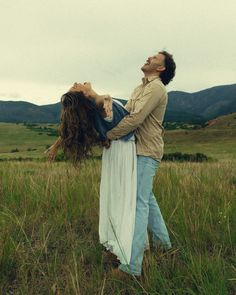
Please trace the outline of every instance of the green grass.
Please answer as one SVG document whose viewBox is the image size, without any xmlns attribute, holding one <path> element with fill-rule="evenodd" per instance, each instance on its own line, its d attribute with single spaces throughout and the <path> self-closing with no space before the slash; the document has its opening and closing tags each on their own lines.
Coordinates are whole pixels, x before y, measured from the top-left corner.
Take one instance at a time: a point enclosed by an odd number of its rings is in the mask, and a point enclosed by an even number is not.
<svg viewBox="0 0 236 295">
<path fill-rule="evenodd" d="M 102 248 L 98 241 L 98 217 L 100 170 L 100 160 L 91 160 L 81 164 L 77 170 L 67 163 L 23 162 L 0 162 L 0 294 L 37 294 L 80 294 L 84 295 L 105 294 L 113 295 L 124 294 L 194 295 L 198 294 L 213 295 L 236 295 L 236 139 L 236 132 L 233 115 L 229 122 L 223 118 L 213 126 L 198 130 L 184 130 L 166 131 L 165 136 L 165 152 L 202 153 L 218 161 L 206 163 L 162 163 L 154 182 L 154 191 L 166 221 L 174 247 L 172 255 L 159 252 L 146 252 L 144 260 L 144 276 L 140 284 L 131 278 L 120 280 L 113 276 L 110 269 L 104 270 L 101 253 Z M 43 159 L 46 146 L 52 144 L 56 138 L 28 129 L 22 124 L 14 124 L 0 123 L 0 159 L 21 158 Z M 12 153 L 10 151 L 17 148 L 20 152 Z M 43 128 L 49 124 L 40 124 Z M 26 151 L 30 148 L 36 151 Z"/>
<path fill-rule="evenodd" d="M 223 129 L 203 128 L 205 129 L 193 130 L 181 130 L 169 131 L 165 133 L 164 142 L 165 140 L 165 153 L 181 152 L 184 153 L 203 153 L 217 160 L 236 159 L 236 129 Z"/>
<path fill-rule="evenodd" d="M 219 125 L 197 130 L 180 130 L 166 131 L 164 136 L 165 146 L 165 153 L 169 153 L 178 152 L 194 154 L 195 153 L 203 153 L 216 160 L 236 159 L 236 129 L 232 122 L 230 126 L 224 126 L 220 119 L 219 121 Z M 51 145 L 55 141 L 56 137 L 47 135 L 47 132 L 38 132 L 28 129 L 22 124 L 0 123 L 0 159 L 19 158 L 37 158 L 41 159 L 45 158 L 44 152 L 47 145 Z M 57 125 L 45 124 L 38 124 L 38 126 L 46 127 L 47 126 L 56 129 Z M 18 147 L 19 152 L 14 153 L 10 152 Z M 101 148 L 100 151 L 96 150 L 96 154 L 101 154 Z M 29 148 L 37 150 L 34 151 L 27 151 Z M 227 123 L 223 121 L 225 125 Z"/>
<path fill-rule="evenodd" d="M 236 168 L 231 161 L 198 164 L 194 163 L 162 163 L 154 182 L 154 191 L 167 224 L 175 250 L 170 254 L 159 252 L 146 252 L 144 260 L 144 277 L 140 284 L 131 278 L 120 280 L 113 276 L 110 269 L 104 271 L 101 254 L 101 247 L 98 241 L 98 217 L 100 170 L 100 161 L 86 161 L 77 170 L 68 163 L 56 163 L 52 164 L 31 162 L 1 162 L 0 167 L 0 294 L 80 294 L 84 295 L 91 294 L 137 294 L 184 295 L 193 294 L 216 295 L 236 294 Z"/>
<path fill-rule="evenodd" d="M 179 130 L 167 131 L 165 134 L 165 153 L 181 152 L 184 153 L 203 153 L 212 158 L 219 161 L 228 159 L 232 160 L 236 160 L 236 112 L 228 115 L 219 117 L 216 119 L 211 121 L 210 125 L 200 129 L 194 130 Z"/>
<path fill-rule="evenodd" d="M 40 158 L 45 157 L 43 153 L 45 150 L 47 145 L 51 145 L 57 137 L 52 136 L 48 136 L 46 132 L 38 132 L 31 130 L 27 128 L 22 124 L 4 123 L 0 123 L 0 159 L 13 158 L 23 157 L 24 158 Z M 41 127 L 48 126 L 54 126 L 50 128 L 56 128 L 56 125 L 46 124 L 40 124 Z M 11 151 L 17 148 L 20 152 L 12 153 Z M 37 150 L 34 151 L 27 151 L 29 148 Z"/>
</svg>

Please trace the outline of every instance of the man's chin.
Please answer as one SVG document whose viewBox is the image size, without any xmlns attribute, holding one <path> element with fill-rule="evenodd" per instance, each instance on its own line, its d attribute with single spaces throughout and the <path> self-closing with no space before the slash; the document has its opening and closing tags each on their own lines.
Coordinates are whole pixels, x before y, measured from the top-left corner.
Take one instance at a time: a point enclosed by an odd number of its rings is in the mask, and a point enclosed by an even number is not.
<svg viewBox="0 0 236 295">
<path fill-rule="evenodd" d="M 141 68 L 141 69 L 144 73 L 146 69 L 144 64 Z"/>
</svg>

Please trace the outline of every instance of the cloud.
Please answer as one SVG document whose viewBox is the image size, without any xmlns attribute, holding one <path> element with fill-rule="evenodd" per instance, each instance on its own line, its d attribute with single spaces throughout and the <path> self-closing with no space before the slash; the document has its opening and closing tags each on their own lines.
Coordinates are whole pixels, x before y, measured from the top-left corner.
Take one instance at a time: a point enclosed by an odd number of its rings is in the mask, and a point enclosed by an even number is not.
<svg viewBox="0 0 236 295">
<path fill-rule="evenodd" d="M 235 82 L 236 59 L 235 55 L 236 47 L 235 35 L 236 31 L 235 21 L 236 5 L 235 0 L 219 1 L 207 0 L 203 1 L 181 0 L 166 2 L 155 0 L 151 0 L 147 3 L 133 0 L 120 1 L 102 0 L 98 2 L 94 0 L 81 1 L 73 0 L 43 0 L 39 1 L 21 0 L 1 1 L 0 22 L 1 45 L 0 58 L 1 65 L 0 72 L 0 92 L 5 92 L 4 88 L 14 81 L 13 88 L 6 93 L 19 93 L 41 103 L 59 95 L 58 90 L 62 91 L 66 86 L 76 81 L 92 81 L 97 88 L 118 96 L 127 97 L 135 86 L 139 83 L 142 76 L 140 68 L 148 56 L 164 48 L 173 53 L 177 64 L 177 76 L 167 89 L 180 89 L 188 91 L 197 90 L 219 84 L 229 84 Z"/>
</svg>

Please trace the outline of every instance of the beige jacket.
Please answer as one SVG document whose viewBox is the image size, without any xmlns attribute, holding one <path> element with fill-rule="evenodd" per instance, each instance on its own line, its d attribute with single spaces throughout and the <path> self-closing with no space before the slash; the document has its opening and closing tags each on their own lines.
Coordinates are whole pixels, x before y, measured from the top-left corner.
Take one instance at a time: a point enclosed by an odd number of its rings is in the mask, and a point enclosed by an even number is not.
<svg viewBox="0 0 236 295">
<path fill-rule="evenodd" d="M 137 141 L 137 154 L 151 157 L 156 160 L 161 161 L 163 154 L 163 150 L 164 144 L 162 136 L 163 136 L 164 129 L 162 125 L 167 103 L 167 93 L 164 85 L 159 78 L 155 76 L 156 77 L 143 78 L 143 83 L 136 88 L 133 92 L 130 99 L 125 107 L 130 113 L 130 114 L 120 121 L 118 125 L 107 133 L 108 138 L 113 140 L 125 135 L 134 130 Z"/>
</svg>

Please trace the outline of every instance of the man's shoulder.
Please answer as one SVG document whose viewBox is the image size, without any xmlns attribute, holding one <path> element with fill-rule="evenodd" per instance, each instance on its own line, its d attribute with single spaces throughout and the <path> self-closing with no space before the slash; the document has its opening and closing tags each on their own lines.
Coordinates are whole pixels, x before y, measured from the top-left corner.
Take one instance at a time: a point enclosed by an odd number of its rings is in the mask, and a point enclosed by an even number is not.
<svg viewBox="0 0 236 295">
<path fill-rule="evenodd" d="M 130 99 L 134 99 L 132 98 L 136 97 L 137 94 L 140 93 L 141 89 L 142 91 L 143 86 L 144 85 L 140 84 L 139 85 L 135 87 L 131 95 Z"/>
<path fill-rule="evenodd" d="M 160 92 L 164 95 L 162 96 L 166 96 L 167 98 L 167 91 L 165 86 L 160 79 L 156 79 L 152 81 L 148 84 L 148 87 L 151 92 L 152 90 Z"/>
<path fill-rule="evenodd" d="M 166 90 L 166 88 L 162 81 L 160 79 L 156 79 L 152 81 L 148 84 L 151 84 L 153 88 L 154 87 L 159 87 L 163 89 L 165 92 Z"/>
<path fill-rule="evenodd" d="M 134 91 L 136 91 L 143 87 L 143 84 L 140 84 L 134 88 Z"/>
</svg>

